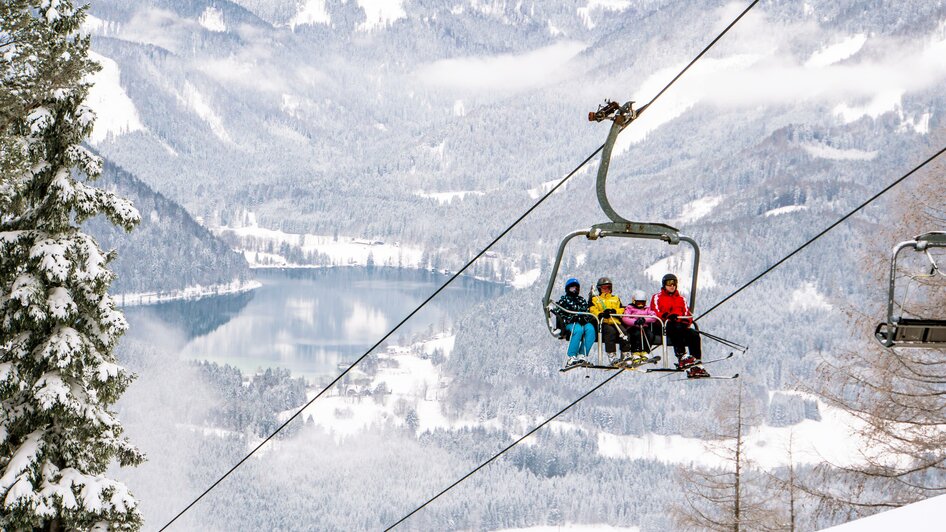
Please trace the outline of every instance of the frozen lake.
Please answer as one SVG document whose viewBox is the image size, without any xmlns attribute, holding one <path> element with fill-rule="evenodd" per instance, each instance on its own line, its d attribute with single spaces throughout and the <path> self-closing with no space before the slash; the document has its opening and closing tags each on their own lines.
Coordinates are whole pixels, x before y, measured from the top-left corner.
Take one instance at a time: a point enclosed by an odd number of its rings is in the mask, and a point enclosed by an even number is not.
<svg viewBox="0 0 946 532">
<path fill-rule="evenodd" d="M 235 366 L 247 373 L 265 367 L 283 367 L 316 383 L 337 375 L 339 364 L 348 365 L 362 354 L 446 281 L 448 276 L 424 271 L 358 267 L 348 268 L 278 270 L 256 270 L 256 277 L 264 286 L 249 293 L 214 297 L 193 301 L 181 301 L 124 309 L 131 326 L 129 335 L 151 342 L 166 342 L 167 326 L 184 334 L 176 347 L 181 358 L 212 361 Z M 497 284 L 459 277 L 387 341 L 404 345 L 413 337 L 426 337 L 448 328 L 474 304 L 501 294 L 507 288 Z"/>
</svg>

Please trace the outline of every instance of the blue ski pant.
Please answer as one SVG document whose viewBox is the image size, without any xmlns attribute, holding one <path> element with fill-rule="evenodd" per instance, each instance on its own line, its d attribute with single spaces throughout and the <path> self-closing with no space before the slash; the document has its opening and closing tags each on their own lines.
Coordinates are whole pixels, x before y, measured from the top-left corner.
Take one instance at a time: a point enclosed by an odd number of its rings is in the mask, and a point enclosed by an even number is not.
<svg viewBox="0 0 946 532">
<path fill-rule="evenodd" d="M 570 358 L 578 355 L 585 356 L 589 353 L 596 339 L 595 329 L 593 325 L 589 323 L 584 324 L 574 323 L 567 325 L 571 335 L 569 342 L 567 354 Z"/>
</svg>

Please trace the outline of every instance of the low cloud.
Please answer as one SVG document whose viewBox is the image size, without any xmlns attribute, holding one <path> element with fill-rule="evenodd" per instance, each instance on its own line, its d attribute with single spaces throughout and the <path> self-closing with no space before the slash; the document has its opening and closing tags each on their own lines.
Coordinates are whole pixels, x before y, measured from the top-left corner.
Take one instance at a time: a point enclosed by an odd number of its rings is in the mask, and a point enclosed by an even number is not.
<svg viewBox="0 0 946 532">
<path fill-rule="evenodd" d="M 138 10 L 121 30 L 119 37 L 126 40 L 157 46 L 177 53 L 179 44 L 185 40 L 180 37 L 205 30 L 197 21 L 183 18 L 170 11 L 156 8 Z"/>
<path fill-rule="evenodd" d="M 802 100 L 829 106 L 840 122 L 850 122 L 865 116 L 875 117 L 900 108 L 905 94 L 934 88 L 946 78 L 946 37 L 941 32 L 909 41 L 882 36 L 831 34 L 820 39 L 825 43 L 820 49 L 803 56 L 792 52 L 801 48 L 797 43 L 812 40 L 813 23 L 804 21 L 795 24 L 771 23 L 758 13 L 751 13 L 723 39 L 729 39 L 721 49 L 700 60 L 619 140 L 616 149 L 619 154 L 662 125 L 679 116 L 699 102 L 706 102 L 725 108 L 744 108 L 765 105 L 795 104 Z M 643 103 L 653 98 L 687 63 L 683 61 L 649 75 L 632 93 L 637 101 Z M 722 9 L 720 15 L 732 15 L 728 10 Z M 732 19 L 721 16 L 720 21 Z"/>
<path fill-rule="evenodd" d="M 587 47 L 584 43 L 573 41 L 566 41 L 521 54 L 506 54 L 483 57 L 482 56 L 440 60 L 420 68 L 418 75 L 422 82 L 429 85 L 460 91 L 485 91 L 511 93 L 551 84 L 567 78 L 568 73 L 564 67 L 578 54 Z"/>
</svg>

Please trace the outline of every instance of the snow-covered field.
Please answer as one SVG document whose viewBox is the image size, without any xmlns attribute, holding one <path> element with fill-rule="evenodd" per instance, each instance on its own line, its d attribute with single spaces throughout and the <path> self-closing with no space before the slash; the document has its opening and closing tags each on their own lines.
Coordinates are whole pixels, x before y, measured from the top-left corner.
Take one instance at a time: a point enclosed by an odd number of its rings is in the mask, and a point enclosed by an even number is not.
<svg viewBox="0 0 946 532">
<path fill-rule="evenodd" d="M 258 226 L 252 213 L 247 213 L 248 225 L 241 227 L 219 226 L 210 229 L 220 236 L 231 235 L 238 237 L 244 245 L 234 248 L 238 252 L 242 253 L 252 268 L 305 268 L 339 266 L 365 266 L 372 264 L 378 266 L 423 269 L 424 250 L 420 248 L 361 237 L 288 233 Z M 540 270 L 536 268 L 523 271 L 510 260 L 495 252 L 488 252 L 478 260 L 485 263 L 492 262 L 493 271 L 508 270 L 512 275 L 506 282 L 515 288 L 524 288 L 532 285 L 539 278 Z M 327 261 L 327 263 L 302 263 L 291 260 L 283 254 L 258 249 L 284 249 L 312 256 L 318 261 Z M 497 281 L 495 279 L 471 276 L 486 281 Z M 445 274 L 454 273 L 449 270 L 441 270 Z"/>
<path fill-rule="evenodd" d="M 765 212 L 763 215 L 767 217 L 772 216 L 777 216 L 794 212 L 803 211 L 808 209 L 808 207 L 804 205 L 789 205 L 770 210 Z"/>
<path fill-rule="evenodd" d="M 677 218 L 676 223 L 681 224 L 691 223 L 700 219 L 711 213 L 721 202 L 724 198 L 721 196 L 708 196 L 690 202 L 683 207 L 681 215 Z"/>
<path fill-rule="evenodd" d="M 512 287 L 521 289 L 530 286 L 537 281 L 541 273 L 540 268 L 536 268 L 527 271 L 518 273 L 514 279 L 509 283 Z"/>
<path fill-rule="evenodd" d="M 455 199 L 461 200 L 468 195 L 481 196 L 485 194 L 483 191 L 459 191 L 437 192 L 426 192 L 419 190 L 414 193 L 418 196 L 433 199 L 442 205 L 451 203 Z"/>
<path fill-rule="evenodd" d="M 431 339 L 405 347 L 395 346 L 378 355 L 379 369 L 373 378 L 356 369 L 351 371 L 335 396 L 324 397 L 304 411 L 303 417 L 321 427 L 327 432 L 341 438 L 357 434 L 387 423 L 402 426 L 406 423 L 413 423 L 416 434 L 440 428 L 451 430 L 474 426 L 500 429 L 499 420 L 450 420 L 444 415 L 441 402 L 446 386 L 450 384 L 441 374 L 430 358 L 438 350 L 447 358 L 452 353 L 455 337 L 448 334 L 439 334 Z M 280 416 L 286 420 L 295 411 L 286 411 Z M 311 390 L 310 398 L 318 391 Z"/>
<path fill-rule="evenodd" d="M 810 282 L 806 282 L 792 292 L 789 304 L 789 309 L 793 311 L 828 311 L 833 308 L 825 295 L 820 292 L 814 284 Z"/>
<path fill-rule="evenodd" d="M 320 254 L 328 257 L 332 266 L 342 266 L 367 265 L 370 261 L 380 266 L 420 267 L 423 250 L 402 245 L 397 242 L 391 243 L 355 237 L 288 233 L 278 230 L 268 229 L 258 226 L 251 216 L 251 223 L 243 227 L 231 227 L 223 226 L 212 229 L 218 234 L 233 234 L 243 239 L 254 238 L 258 245 L 274 244 L 277 248 L 283 245 L 298 249 L 304 253 Z M 309 265 L 293 262 L 284 256 L 277 253 L 258 252 L 250 249 L 236 249 L 244 254 L 251 267 L 312 267 Z"/>
<path fill-rule="evenodd" d="M 688 294 L 691 290 L 692 273 L 693 265 L 692 252 L 687 251 L 675 254 L 658 261 L 645 270 L 648 277 L 659 287 L 663 275 L 669 272 L 677 272 L 680 290 Z M 701 264 L 699 270 L 699 276 L 696 283 L 702 288 L 711 288 L 718 285 L 711 272 L 705 265 Z M 648 286 L 645 292 L 650 291 Z"/>
<path fill-rule="evenodd" d="M 556 186 L 560 182 L 560 178 L 544 182 L 533 188 L 527 190 L 527 191 L 531 199 L 537 199 L 546 194 Z M 567 182 L 555 192 L 557 194 L 564 192 L 568 186 L 568 182 Z"/>
<path fill-rule="evenodd" d="M 304 251 L 315 251 L 328 255 L 332 260 L 334 265 L 367 265 L 370 261 L 377 265 L 392 266 L 419 267 L 422 251 L 418 248 L 403 247 L 398 243 L 392 244 L 353 237 L 340 237 L 336 240 L 332 237 L 321 235 L 301 235 L 302 239 L 300 248 Z M 276 261 L 265 265 L 281 267 L 299 265 L 291 263 L 275 253 L 267 256 Z M 298 236 L 274 231 L 269 236 L 275 240 L 282 242 Z M 262 267 L 249 252 L 244 252 L 252 267 Z"/>
<path fill-rule="evenodd" d="M 802 146 L 805 151 L 813 157 L 834 160 L 857 160 L 866 161 L 874 159 L 878 155 L 878 151 L 868 151 L 857 149 L 841 149 L 819 144 L 807 144 Z"/>
<path fill-rule="evenodd" d="M 826 461 L 841 466 L 849 466 L 860 462 L 861 442 L 852 437 L 852 432 L 861 422 L 845 411 L 831 407 L 819 401 L 820 421 L 809 420 L 787 427 L 775 427 L 764 425 L 751 428 L 745 437 L 746 453 L 748 460 L 758 467 L 769 470 L 789 464 L 789 446 L 792 451 L 792 459 L 795 464 L 814 464 Z M 636 459 L 654 459 L 665 463 L 688 464 L 710 467 L 724 467 L 725 460 L 714 452 L 715 443 L 695 438 L 649 434 L 642 436 L 623 436 L 600 432 L 598 436 L 599 453 L 606 457 Z"/>
<path fill-rule="evenodd" d="M 543 419 L 519 418 L 516 427 L 503 427 L 499 419 L 451 419 L 445 415 L 441 402 L 449 382 L 430 358 L 438 349 L 446 359 L 452 353 L 455 337 L 444 332 L 428 340 L 404 347 L 396 346 L 379 355 L 379 370 L 372 378 L 357 370 L 353 370 L 334 396 L 324 397 L 304 411 L 303 417 L 341 440 L 385 424 L 400 426 L 410 423 L 416 434 L 435 429 L 455 430 L 474 426 L 494 430 L 505 429 L 524 434 Z M 820 421 L 809 420 L 787 427 L 758 426 L 751 428 L 746 436 L 747 457 L 757 468 L 772 469 L 788 464 L 790 442 L 794 464 L 814 464 L 826 460 L 842 467 L 861 462 L 861 442 L 851 436 L 860 423 L 854 416 L 819 401 Z M 726 460 L 713 452 L 720 443 L 674 435 L 646 434 L 640 437 L 611 434 L 602 431 L 597 433 L 598 453 L 604 457 L 619 459 L 650 459 L 665 463 L 714 467 L 724 465 Z M 558 432 L 589 430 L 578 425 L 565 422 L 554 422 L 546 429 Z M 280 418 L 287 419 L 295 411 L 285 411 Z M 805 399 L 817 400 L 813 395 Z M 531 445 L 527 439 L 522 445 Z M 310 398 L 317 392 L 313 388 Z"/>
</svg>

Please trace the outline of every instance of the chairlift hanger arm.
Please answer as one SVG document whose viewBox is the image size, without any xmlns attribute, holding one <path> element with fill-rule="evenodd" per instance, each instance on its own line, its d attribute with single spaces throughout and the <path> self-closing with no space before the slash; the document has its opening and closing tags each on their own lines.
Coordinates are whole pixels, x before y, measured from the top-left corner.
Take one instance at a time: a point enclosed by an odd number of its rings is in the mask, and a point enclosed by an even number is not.
<svg viewBox="0 0 946 532">
<path fill-rule="evenodd" d="M 936 231 L 922 234 L 917 236 L 912 240 L 901 242 L 895 246 L 892 253 L 893 257 L 891 261 L 888 302 L 888 318 L 887 323 L 891 325 L 895 324 L 893 313 L 894 300 L 895 296 L 895 282 L 897 267 L 897 261 L 899 253 L 904 249 L 911 248 L 917 251 L 928 252 L 930 247 L 942 247 L 946 248 L 946 231 Z"/>
<path fill-rule="evenodd" d="M 589 120 L 599 122 L 610 119 L 612 123 L 607 140 L 604 145 L 598 172 L 596 186 L 599 205 L 611 221 L 618 223 L 631 223 L 630 221 L 618 215 L 609 202 L 606 192 L 606 181 L 614 144 L 623 129 L 638 117 L 639 112 L 633 109 L 633 101 L 629 101 L 622 106 L 613 101 L 608 101 L 606 105 L 595 112 L 589 113 Z"/>
<path fill-rule="evenodd" d="M 613 121 L 607 140 L 603 147 L 596 183 L 597 198 L 601 207 L 613 224 L 599 224 L 593 227 L 592 232 L 601 227 L 601 236 L 611 236 L 603 231 L 611 231 L 612 235 L 639 238 L 657 238 L 665 241 L 672 245 L 677 245 L 681 241 L 687 242 L 694 249 L 694 261 L 690 294 L 690 308 L 695 310 L 700 252 L 699 247 L 694 239 L 679 234 L 677 229 L 665 224 L 641 223 L 630 221 L 619 215 L 612 207 L 607 197 L 606 188 L 606 181 L 614 144 L 621 131 L 640 116 L 648 105 L 636 110 L 633 108 L 634 100 L 619 106 L 616 101 L 606 101 L 606 105 L 599 107 L 598 111 L 589 113 L 589 121 L 599 122 L 608 119 Z"/>
<path fill-rule="evenodd" d="M 918 243 L 917 250 L 924 252 L 931 265 L 930 275 L 932 276 L 937 273 L 946 276 L 941 270 L 930 252 L 930 247 L 942 247 L 946 248 L 946 232 L 930 232 L 914 237 Z"/>
</svg>

